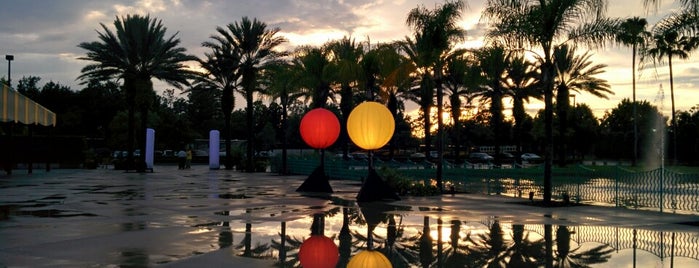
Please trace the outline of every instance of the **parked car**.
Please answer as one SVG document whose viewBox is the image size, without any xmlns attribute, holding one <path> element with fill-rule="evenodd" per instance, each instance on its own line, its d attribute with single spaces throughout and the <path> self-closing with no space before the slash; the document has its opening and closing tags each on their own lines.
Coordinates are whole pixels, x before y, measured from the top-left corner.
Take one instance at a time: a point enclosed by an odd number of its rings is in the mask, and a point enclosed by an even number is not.
<svg viewBox="0 0 699 268">
<path fill-rule="evenodd" d="M 495 158 L 486 153 L 480 152 L 469 153 L 468 161 L 472 162 L 481 163 L 487 163 L 492 161 Z"/>
<path fill-rule="evenodd" d="M 349 154 L 352 159 L 360 161 L 368 161 L 369 158 L 367 154 L 362 152 L 354 152 Z"/>
<path fill-rule="evenodd" d="M 510 153 L 502 153 L 498 154 L 494 157 L 498 164 L 513 164 L 515 161 L 515 156 Z"/>
<path fill-rule="evenodd" d="M 520 157 L 520 158 L 522 161 L 526 161 L 530 163 L 533 162 L 541 161 L 542 159 L 542 157 L 536 154 L 532 153 L 523 153 Z"/>
<path fill-rule="evenodd" d="M 409 159 L 412 161 L 423 161 L 425 159 L 425 155 L 424 153 L 416 152 L 409 155 Z"/>
</svg>

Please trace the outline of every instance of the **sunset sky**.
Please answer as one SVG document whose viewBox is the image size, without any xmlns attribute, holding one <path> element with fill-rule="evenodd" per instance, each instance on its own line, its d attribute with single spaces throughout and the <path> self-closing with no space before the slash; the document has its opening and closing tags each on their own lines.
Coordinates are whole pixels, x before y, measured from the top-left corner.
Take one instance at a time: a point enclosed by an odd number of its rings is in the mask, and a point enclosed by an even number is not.
<svg viewBox="0 0 699 268">
<path fill-rule="evenodd" d="M 68 86 L 75 90 L 83 88 L 76 79 L 81 70 L 88 62 L 76 59 L 86 52 L 76 46 L 81 42 L 96 41 L 100 22 L 111 27 L 116 16 L 131 14 L 148 14 L 162 20 L 170 35 L 177 33 L 188 53 L 201 57 L 207 49 L 201 47 L 201 43 L 208 40 L 216 28 L 239 20 L 244 16 L 264 21 L 270 28 L 279 27 L 281 35 L 289 40 L 287 47 L 291 49 L 299 45 L 315 45 L 347 36 L 352 36 L 358 41 L 375 43 L 399 40 L 412 33 L 405 23 L 408 12 L 421 4 L 431 9 L 444 1 L 386 0 L 345 0 L 323 1 L 280 0 L 230 1 L 169 0 L 101 1 L 67 0 L 52 1 L 36 0 L 6 0 L 0 12 L 0 54 L 12 54 L 16 59 L 11 62 L 13 86 L 21 76 L 37 76 L 42 78 L 40 85 L 52 81 Z M 600 99 L 590 95 L 576 93 L 576 102 L 589 104 L 598 116 L 617 105 L 622 98 L 631 98 L 631 48 L 610 45 L 603 49 L 593 51 L 596 63 L 607 64 L 606 73 L 600 77 L 609 80 L 615 94 L 608 100 Z M 669 115 L 670 104 L 668 66 L 662 65 L 656 68 L 650 67 L 640 72 L 637 84 L 637 99 L 646 100 L 663 109 Z M 697 57 L 693 56 L 688 60 L 677 60 L 673 61 L 675 81 L 675 96 L 678 110 L 687 110 L 698 104 L 699 88 Z M 673 1 L 664 0 L 656 12 L 643 9 L 642 0 L 610 0 L 608 16 L 625 18 L 634 16 L 647 17 L 651 26 L 659 19 L 677 8 Z M 466 1 L 468 8 L 464 11 L 461 25 L 468 31 L 468 39 L 462 46 L 477 47 L 481 45 L 484 25 L 478 23 L 485 0 Z M 0 76 L 7 77 L 7 64 L 0 64 Z M 532 112 L 544 106 L 534 101 L 528 108 Z M 665 102 L 659 92 L 662 84 L 665 94 Z M 156 82 L 156 88 L 162 90 L 167 86 Z M 243 104 L 239 102 L 235 108 L 243 108 Z M 415 105 L 408 105 L 409 110 L 416 109 Z"/>
</svg>

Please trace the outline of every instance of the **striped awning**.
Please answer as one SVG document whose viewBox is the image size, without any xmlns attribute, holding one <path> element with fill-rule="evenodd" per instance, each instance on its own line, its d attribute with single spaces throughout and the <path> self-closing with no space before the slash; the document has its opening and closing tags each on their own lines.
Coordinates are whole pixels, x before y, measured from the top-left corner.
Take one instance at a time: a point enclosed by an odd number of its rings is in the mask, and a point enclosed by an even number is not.
<svg viewBox="0 0 699 268">
<path fill-rule="evenodd" d="M 0 122 L 12 122 L 26 124 L 37 124 L 45 126 L 56 126 L 56 114 L 36 102 L 5 85 L 3 85 L 0 94 Z"/>
</svg>

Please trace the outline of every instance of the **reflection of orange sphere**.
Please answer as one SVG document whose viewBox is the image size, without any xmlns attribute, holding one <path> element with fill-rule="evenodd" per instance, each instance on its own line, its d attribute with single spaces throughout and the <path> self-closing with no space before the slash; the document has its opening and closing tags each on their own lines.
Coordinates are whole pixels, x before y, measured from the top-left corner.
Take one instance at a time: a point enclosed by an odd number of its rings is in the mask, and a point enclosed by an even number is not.
<svg viewBox="0 0 699 268">
<path fill-rule="evenodd" d="M 392 264 L 390 262 L 383 254 L 378 251 L 374 250 L 366 250 L 359 253 L 352 257 L 347 265 L 347 268 L 392 268 Z"/>
<path fill-rule="evenodd" d="M 335 114 L 324 108 L 317 108 L 310 111 L 302 118 L 299 129 L 302 139 L 311 147 L 317 149 L 324 149 L 332 145 L 338 138 L 340 131 L 340 124 Z"/>
<path fill-rule="evenodd" d="M 374 150 L 382 147 L 389 142 L 394 133 L 395 125 L 393 116 L 389 110 L 383 105 L 377 102 L 364 102 L 354 108 L 348 117 L 347 122 L 347 129 L 349 136 L 354 143 L 361 148 L 367 150 Z"/>
<path fill-rule="evenodd" d="M 300 247 L 298 257 L 303 268 L 322 268 L 335 267 L 339 259 L 339 249 L 331 239 L 323 235 L 313 235 L 305 240 Z"/>
</svg>

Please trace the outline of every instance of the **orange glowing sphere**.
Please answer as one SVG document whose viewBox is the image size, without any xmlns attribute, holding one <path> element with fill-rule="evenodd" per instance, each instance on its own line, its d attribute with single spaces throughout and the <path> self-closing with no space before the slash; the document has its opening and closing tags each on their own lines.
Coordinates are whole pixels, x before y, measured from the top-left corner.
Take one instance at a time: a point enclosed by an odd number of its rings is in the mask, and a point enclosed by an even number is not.
<svg viewBox="0 0 699 268">
<path fill-rule="evenodd" d="M 302 139 L 311 147 L 317 149 L 324 149 L 332 145 L 336 141 L 339 136 L 340 130 L 340 124 L 335 114 L 328 110 L 323 108 L 317 108 L 310 111 L 302 118 L 299 129 Z"/>
</svg>

